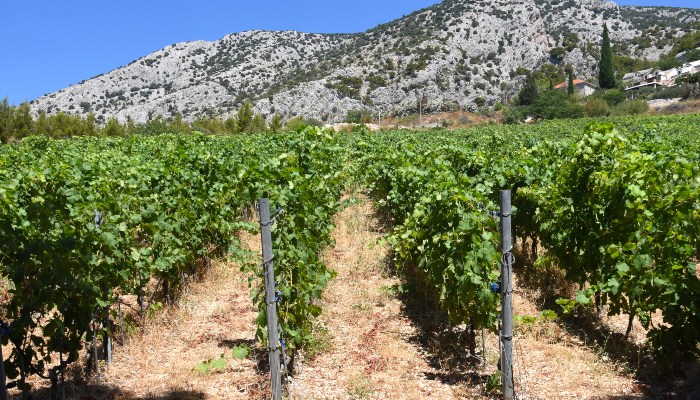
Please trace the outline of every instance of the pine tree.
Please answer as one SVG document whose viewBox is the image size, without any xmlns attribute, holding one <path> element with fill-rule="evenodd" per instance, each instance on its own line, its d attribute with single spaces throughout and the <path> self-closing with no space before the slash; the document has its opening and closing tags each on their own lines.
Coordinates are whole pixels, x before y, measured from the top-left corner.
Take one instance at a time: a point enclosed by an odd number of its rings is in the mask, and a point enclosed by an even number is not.
<svg viewBox="0 0 700 400">
<path fill-rule="evenodd" d="M 604 24 L 603 36 L 599 69 L 599 84 L 602 89 L 611 89 L 616 86 L 615 79 L 611 48 L 608 29 L 606 24 Z"/>
<path fill-rule="evenodd" d="M 535 73 L 529 73 L 527 76 L 524 87 L 521 90 L 518 95 L 519 105 L 527 106 L 532 105 L 539 95 L 539 92 L 534 74 Z"/>
<path fill-rule="evenodd" d="M 34 122 L 31 113 L 29 105 L 26 101 L 22 103 L 15 109 L 13 123 L 13 134 L 16 138 L 20 138 L 28 136 L 31 134 L 34 127 Z"/>
<path fill-rule="evenodd" d="M 234 133 L 238 132 L 236 120 L 233 118 L 228 117 L 224 122 L 224 129 L 226 133 Z"/>
<path fill-rule="evenodd" d="M 44 110 L 41 110 L 38 116 L 35 126 L 35 133 L 39 135 L 43 135 L 47 136 L 51 133 L 50 121 L 48 121 L 46 113 Z"/>
<path fill-rule="evenodd" d="M 236 130 L 238 133 L 247 132 L 251 132 L 252 125 L 254 115 L 253 114 L 251 103 L 246 101 L 242 105 L 237 114 L 236 123 Z"/>
<path fill-rule="evenodd" d="M 94 113 L 90 112 L 87 117 L 83 119 L 79 116 L 77 116 L 82 124 L 80 135 L 91 136 L 97 136 L 97 130 L 96 119 Z"/>
<path fill-rule="evenodd" d="M 130 116 L 127 116 L 126 129 L 125 127 L 126 133 L 127 134 L 131 134 L 135 131 L 136 127 L 135 123 L 134 122 Z"/>
<path fill-rule="evenodd" d="M 188 123 L 184 121 L 182 115 L 179 113 L 177 113 L 174 118 L 172 122 L 170 124 L 170 130 L 176 133 L 185 134 L 190 132 L 190 127 Z"/>
<path fill-rule="evenodd" d="M 276 133 L 280 131 L 282 127 L 281 118 L 277 113 L 275 113 L 272 118 L 269 124 L 269 131 L 273 133 Z"/>
<path fill-rule="evenodd" d="M 257 133 L 261 133 L 266 131 L 267 129 L 267 125 L 265 119 L 259 114 L 255 114 L 252 119 L 251 124 L 250 132 Z"/>
<path fill-rule="evenodd" d="M 103 135 L 112 137 L 113 136 L 124 136 L 126 133 L 125 127 L 119 123 L 116 117 L 111 117 L 107 122 L 106 126 L 102 130 Z"/>
<path fill-rule="evenodd" d="M 8 103 L 8 99 L 4 98 L 0 104 L 0 143 L 5 143 L 11 137 L 13 125 L 13 117 L 14 111 L 12 106 Z"/>
</svg>

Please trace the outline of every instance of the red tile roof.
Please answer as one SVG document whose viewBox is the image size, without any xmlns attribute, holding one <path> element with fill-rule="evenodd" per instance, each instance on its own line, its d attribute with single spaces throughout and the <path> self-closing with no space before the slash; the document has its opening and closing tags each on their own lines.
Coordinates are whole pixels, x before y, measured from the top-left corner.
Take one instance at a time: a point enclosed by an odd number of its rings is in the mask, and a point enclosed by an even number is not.
<svg viewBox="0 0 700 400">
<path fill-rule="evenodd" d="M 566 81 L 554 86 L 555 89 L 559 89 L 563 88 L 568 87 L 568 81 Z M 584 80 L 576 79 L 573 81 L 574 85 L 577 85 L 583 83 L 588 83 Z"/>
</svg>

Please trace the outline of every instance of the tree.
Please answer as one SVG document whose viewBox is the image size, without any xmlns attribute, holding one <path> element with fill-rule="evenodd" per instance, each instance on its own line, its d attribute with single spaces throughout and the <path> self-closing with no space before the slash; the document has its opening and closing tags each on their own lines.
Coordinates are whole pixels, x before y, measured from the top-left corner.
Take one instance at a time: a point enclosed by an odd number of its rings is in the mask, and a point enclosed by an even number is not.
<svg viewBox="0 0 700 400">
<path fill-rule="evenodd" d="M 288 131 L 296 131 L 306 126 L 303 116 L 296 116 L 288 121 L 285 129 Z"/>
<path fill-rule="evenodd" d="M 124 136 L 126 133 L 125 127 L 119 123 L 116 117 L 111 117 L 107 122 L 105 126 L 102 131 L 104 136 Z"/>
<path fill-rule="evenodd" d="M 11 137 L 13 121 L 13 107 L 8 104 L 8 99 L 4 98 L 2 102 L 0 102 L 0 142 L 6 142 Z"/>
<path fill-rule="evenodd" d="M 224 121 L 224 129 L 226 133 L 234 133 L 238 132 L 237 123 L 235 119 L 230 117 Z"/>
<path fill-rule="evenodd" d="M 575 90 L 573 74 L 573 70 L 572 66 L 569 65 L 567 68 L 568 77 L 567 88 L 567 93 L 570 97 L 571 96 L 573 95 Z"/>
<path fill-rule="evenodd" d="M 236 121 L 236 132 L 240 133 L 245 132 L 250 132 L 252 127 L 253 118 L 254 116 L 251 104 L 246 101 L 242 105 L 237 114 Z"/>
<path fill-rule="evenodd" d="M 615 88 L 616 85 L 614 72 L 612 51 L 611 49 L 608 29 L 606 24 L 604 24 L 603 37 L 602 42 L 601 55 L 599 67 L 599 84 L 602 89 L 610 89 Z"/>
<path fill-rule="evenodd" d="M 587 117 L 601 117 L 610 115 L 611 110 L 608 104 L 604 99 L 592 96 L 588 98 L 588 99 L 584 107 L 584 112 Z"/>
<path fill-rule="evenodd" d="M 197 131 L 210 134 L 220 134 L 224 132 L 224 123 L 221 119 L 210 117 L 197 117 L 192 124 L 193 131 Z"/>
<path fill-rule="evenodd" d="M 526 78 L 525 85 L 521 90 L 518 95 L 518 101 L 519 105 L 527 106 L 532 105 L 539 95 L 539 91 L 534 73 L 529 73 Z"/>
<path fill-rule="evenodd" d="M 170 131 L 176 133 L 185 134 L 190 132 L 190 127 L 188 123 L 184 121 L 182 115 L 178 112 L 170 124 Z"/>
<path fill-rule="evenodd" d="M 35 126 L 35 133 L 39 135 L 44 135 L 48 136 L 50 131 L 49 122 L 45 110 L 40 110 Z"/>
<path fill-rule="evenodd" d="M 16 138 L 20 138 L 28 136 L 31 134 L 34 127 L 34 123 L 33 119 L 31 115 L 29 104 L 26 102 L 22 102 L 20 106 L 15 109 L 14 116 L 13 125 L 14 135 Z"/>
<path fill-rule="evenodd" d="M 279 132 L 282 128 L 281 117 L 276 113 L 275 113 L 272 118 L 269 124 L 268 128 L 270 132 L 275 133 Z"/>
<path fill-rule="evenodd" d="M 350 123 L 356 123 L 358 124 L 363 123 L 367 123 L 371 121 L 372 117 L 371 111 L 365 108 L 361 109 L 356 109 L 348 110 L 347 114 L 343 122 Z"/>
<path fill-rule="evenodd" d="M 550 50 L 550 57 L 558 62 L 562 60 L 564 60 L 563 59 L 565 55 L 565 49 L 562 47 L 556 47 Z"/>
<path fill-rule="evenodd" d="M 557 90 L 545 91 L 536 99 L 531 108 L 531 113 L 538 118 L 544 119 L 579 118 L 583 116 L 583 107 L 573 102 L 564 92 Z"/>
<path fill-rule="evenodd" d="M 136 128 L 136 126 L 133 120 L 130 116 L 127 116 L 127 119 L 125 129 L 126 132 L 124 132 L 128 135 L 132 134 L 134 132 Z"/>
<path fill-rule="evenodd" d="M 251 124 L 250 132 L 257 133 L 261 133 L 266 131 L 267 129 L 267 125 L 265 119 L 259 114 L 255 114 L 252 119 Z"/>
<path fill-rule="evenodd" d="M 87 117 L 83 120 L 80 116 L 76 116 L 79 124 L 82 125 L 81 130 L 77 135 L 92 136 L 97 136 L 97 130 L 96 121 L 94 113 L 90 112 Z"/>
<path fill-rule="evenodd" d="M 700 60 L 700 49 L 695 49 L 693 50 L 688 50 L 685 55 L 685 61 L 687 62 L 691 62 L 695 61 Z"/>
<path fill-rule="evenodd" d="M 567 35 L 564 38 L 562 43 L 565 49 L 570 52 L 572 51 L 578 46 L 579 42 L 579 38 L 577 34 L 578 33 L 571 33 Z"/>
</svg>

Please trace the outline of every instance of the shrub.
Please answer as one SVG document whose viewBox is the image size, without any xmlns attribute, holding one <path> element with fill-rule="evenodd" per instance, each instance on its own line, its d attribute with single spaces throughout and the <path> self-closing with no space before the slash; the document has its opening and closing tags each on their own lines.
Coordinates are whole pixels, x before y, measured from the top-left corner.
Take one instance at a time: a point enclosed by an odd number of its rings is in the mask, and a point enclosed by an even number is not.
<svg viewBox="0 0 700 400">
<path fill-rule="evenodd" d="M 660 91 L 653 93 L 652 99 L 668 99 L 679 98 L 683 97 L 685 91 L 683 85 L 665 88 Z"/>
<path fill-rule="evenodd" d="M 615 106 L 625 101 L 626 99 L 625 93 L 619 89 L 610 89 L 605 91 L 601 97 L 611 106 Z"/>
<path fill-rule="evenodd" d="M 550 51 L 550 57 L 555 60 L 559 61 L 564 58 L 565 53 L 565 49 L 562 47 L 556 47 L 551 50 Z"/>
<path fill-rule="evenodd" d="M 304 121 L 303 116 L 297 116 L 288 121 L 285 127 L 286 132 L 287 131 L 296 131 L 306 126 L 305 122 Z"/>
<path fill-rule="evenodd" d="M 367 109 L 356 109 L 352 110 L 349 110 L 346 117 L 344 122 L 349 123 L 365 123 L 370 122 L 372 118 L 371 111 Z"/>
<path fill-rule="evenodd" d="M 509 107 L 505 109 L 503 116 L 503 123 L 508 124 L 516 124 L 521 122 L 524 120 L 528 107 Z"/>
<path fill-rule="evenodd" d="M 615 107 L 613 111 L 613 115 L 633 115 L 645 113 L 649 109 L 648 103 L 644 100 L 638 99 L 629 101 L 623 102 L 619 104 Z"/>
<path fill-rule="evenodd" d="M 590 97 L 587 101 L 584 107 L 584 111 L 586 116 L 591 117 L 599 117 L 606 116 L 610 115 L 611 110 L 607 102 L 603 98 Z"/>
<path fill-rule="evenodd" d="M 532 114 L 538 118 L 544 119 L 579 118 L 583 116 L 583 107 L 573 102 L 566 93 L 556 90 L 548 90 L 540 94 L 540 95 L 532 106 Z"/>
<path fill-rule="evenodd" d="M 692 84 L 685 83 L 681 85 L 682 90 L 681 95 L 681 97 L 685 100 L 686 100 L 690 98 L 696 98 L 700 97 L 700 83 Z"/>
<path fill-rule="evenodd" d="M 324 125 L 323 122 L 318 119 L 309 117 L 310 118 L 306 118 L 304 121 L 307 126 L 321 127 Z"/>
<path fill-rule="evenodd" d="M 460 110 L 460 106 L 458 102 L 451 100 L 444 100 L 442 104 L 440 110 L 443 112 L 451 112 Z"/>
</svg>

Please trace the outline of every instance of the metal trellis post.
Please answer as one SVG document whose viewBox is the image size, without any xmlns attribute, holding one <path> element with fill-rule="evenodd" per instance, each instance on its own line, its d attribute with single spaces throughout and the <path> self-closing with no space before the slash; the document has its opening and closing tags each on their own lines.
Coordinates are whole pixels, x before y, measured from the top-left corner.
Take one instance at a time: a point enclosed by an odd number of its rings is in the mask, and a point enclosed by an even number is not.
<svg viewBox="0 0 700 400">
<path fill-rule="evenodd" d="M 510 400 L 514 398 L 514 386 L 512 362 L 513 330 L 512 289 L 512 267 L 514 263 L 514 257 L 512 253 L 511 222 L 511 194 L 510 190 L 502 190 L 500 193 L 500 217 L 501 251 L 502 255 L 501 266 L 501 279 L 503 328 L 500 339 L 502 344 L 501 365 L 501 371 L 503 374 L 503 387 L 504 399 Z"/>
<path fill-rule="evenodd" d="M 265 294 L 267 321 L 269 351 L 269 359 L 271 378 L 271 386 L 272 400 L 282 400 L 282 390 L 280 360 L 280 353 L 281 353 L 278 329 L 276 295 L 275 280 L 273 264 L 273 257 L 271 231 L 272 222 L 270 216 L 269 199 L 265 198 L 260 198 L 258 202 L 260 216 L 262 247 L 262 251 L 265 279 Z"/>
<path fill-rule="evenodd" d="M 6 377 L 4 367 L 4 359 L 2 351 L 2 341 L 0 340 L 0 400 L 7 400 L 8 396 L 6 382 Z M 8 334 L 5 325 L 0 326 L 0 338 L 4 335 Z"/>
</svg>

